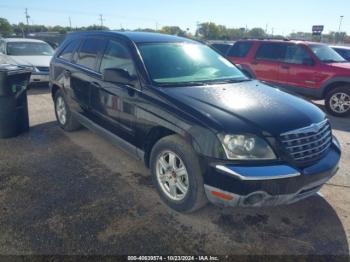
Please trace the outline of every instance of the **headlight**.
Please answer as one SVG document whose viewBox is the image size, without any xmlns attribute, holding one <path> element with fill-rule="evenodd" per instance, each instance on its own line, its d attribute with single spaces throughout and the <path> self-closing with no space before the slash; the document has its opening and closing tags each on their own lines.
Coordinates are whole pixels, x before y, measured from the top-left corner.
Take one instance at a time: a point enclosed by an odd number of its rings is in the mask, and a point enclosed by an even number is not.
<svg viewBox="0 0 350 262">
<path fill-rule="evenodd" d="M 256 160 L 269 160 L 276 159 L 276 156 L 270 146 L 262 139 L 256 136 L 252 135 L 223 135 L 221 134 L 218 136 L 222 144 L 228 159 L 238 159 L 245 160 L 243 159 Z"/>
<path fill-rule="evenodd" d="M 37 69 L 33 66 L 27 65 L 17 65 L 20 67 L 26 70 L 28 70 L 33 72 L 37 71 L 34 69 Z"/>
</svg>

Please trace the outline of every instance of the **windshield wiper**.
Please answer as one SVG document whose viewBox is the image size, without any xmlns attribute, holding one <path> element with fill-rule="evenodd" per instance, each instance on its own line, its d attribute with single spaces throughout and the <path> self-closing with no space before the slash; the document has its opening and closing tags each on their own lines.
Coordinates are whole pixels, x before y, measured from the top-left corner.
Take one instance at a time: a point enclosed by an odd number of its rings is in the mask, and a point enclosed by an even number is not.
<svg viewBox="0 0 350 262">
<path fill-rule="evenodd" d="M 192 86 L 201 86 L 208 85 L 208 83 L 207 82 L 199 81 L 191 81 L 189 82 L 181 82 L 165 83 L 159 83 L 158 85 L 162 87 L 175 87 Z"/>
<path fill-rule="evenodd" d="M 167 83 L 159 83 L 158 85 L 162 87 L 174 87 L 193 86 L 204 86 L 220 84 L 235 83 L 243 82 L 248 81 L 252 81 L 252 79 L 245 78 L 247 79 L 236 79 L 216 80 L 198 81 L 181 82 Z"/>
<path fill-rule="evenodd" d="M 211 83 L 215 84 L 219 84 L 232 83 L 237 83 L 249 81 L 252 81 L 252 79 L 247 78 L 245 79 L 234 79 L 220 80 L 214 81 Z"/>
</svg>

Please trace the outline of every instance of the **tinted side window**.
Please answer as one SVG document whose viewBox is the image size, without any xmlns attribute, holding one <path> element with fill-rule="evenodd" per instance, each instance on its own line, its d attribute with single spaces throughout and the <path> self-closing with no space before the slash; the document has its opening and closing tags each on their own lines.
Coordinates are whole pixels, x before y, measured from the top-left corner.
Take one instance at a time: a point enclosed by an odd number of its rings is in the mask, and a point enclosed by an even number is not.
<svg viewBox="0 0 350 262">
<path fill-rule="evenodd" d="M 105 46 L 106 40 L 102 39 L 86 39 L 82 45 L 79 51 L 76 63 L 90 69 L 95 69 L 96 62 L 97 60 L 98 54 L 102 53 Z"/>
<path fill-rule="evenodd" d="M 343 57 L 343 58 L 348 59 L 350 58 L 350 50 L 344 49 L 334 48 L 335 51 Z"/>
<path fill-rule="evenodd" d="M 100 69 L 101 74 L 105 68 L 114 68 L 123 69 L 129 72 L 130 75 L 134 75 L 136 74 L 134 65 L 130 54 L 126 47 L 120 43 L 116 41 L 111 40 L 108 44 L 108 45 L 102 59 Z"/>
<path fill-rule="evenodd" d="M 286 45 L 285 44 L 275 43 L 264 43 L 262 44 L 261 44 L 256 53 L 256 59 L 267 60 L 282 60 L 284 57 L 286 49 Z"/>
<path fill-rule="evenodd" d="M 80 42 L 80 40 L 74 40 L 68 44 L 63 50 L 58 57 L 65 60 L 71 60 L 72 55 L 74 51 L 78 46 Z"/>
<path fill-rule="evenodd" d="M 288 63 L 299 64 L 303 64 L 304 59 L 309 59 L 311 58 L 305 48 L 299 45 L 287 45 L 286 48 L 286 50 L 284 62 Z"/>
<path fill-rule="evenodd" d="M 234 45 L 230 50 L 227 55 L 230 57 L 245 57 L 248 53 L 252 46 L 252 43 L 250 42 L 238 42 L 234 44 Z"/>
</svg>

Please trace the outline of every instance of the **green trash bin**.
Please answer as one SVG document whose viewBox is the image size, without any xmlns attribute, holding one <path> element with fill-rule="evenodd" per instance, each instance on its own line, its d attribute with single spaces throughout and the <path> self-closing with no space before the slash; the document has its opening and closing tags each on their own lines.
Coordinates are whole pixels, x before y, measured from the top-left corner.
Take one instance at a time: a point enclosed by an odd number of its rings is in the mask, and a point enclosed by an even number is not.
<svg viewBox="0 0 350 262">
<path fill-rule="evenodd" d="M 17 136 L 22 133 L 27 132 L 29 128 L 29 120 L 27 100 L 27 86 L 29 82 L 31 72 L 20 67 L 11 65 L 0 65 L 0 138 L 8 138 Z"/>
</svg>

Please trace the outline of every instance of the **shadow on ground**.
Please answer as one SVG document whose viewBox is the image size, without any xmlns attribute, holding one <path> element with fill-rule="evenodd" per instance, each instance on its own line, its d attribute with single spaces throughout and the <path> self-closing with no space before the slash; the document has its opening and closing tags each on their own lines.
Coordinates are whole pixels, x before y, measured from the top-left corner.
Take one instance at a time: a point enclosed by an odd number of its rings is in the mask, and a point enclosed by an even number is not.
<svg viewBox="0 0 350 262">
<path fill-rule="evenodd" d="M 52 122 L 33 127 L 28 134 L 9 140 L 0 140 L 0 254 L 151 254 L 299 254 L 308 254 L 347 255 L 349 249 L 346 235 L 341 222 L 332 207 L 322 197 L 316 196 L 293 205 L 275 208 L 253 209 L 224 209 L 210 205 L 196 213 L 188 215 L 179 214 L 165 207 L 160 201 L 150 181 L 149 174 L 139 173 L 136 165 L 134 174 L 126 174 L 121 170 L 110 170 L 95 159 L 91 153 L 77 146 Z"/>
<path fill-rule="evenodd" d="M 48 94 L 50 92 L 48 84 L 43 85 L 43 84 L 39 85 L 30 85 L 28 88 L 28 95 L 35 95 Z"/>
<path fill-rule="evenodd" d="M 327 116 L 329 119 L 332 125 L 332 128 L 338 130 L 348 132 L 350 132 L 350 118 L 349 116 L 345 117 L 336 117 L 328 114 Z M 325 112 L 327 112 L 325 107 L 324 104 L 314 103 L 314 105 L 315 105 Z"/>
</svg>

